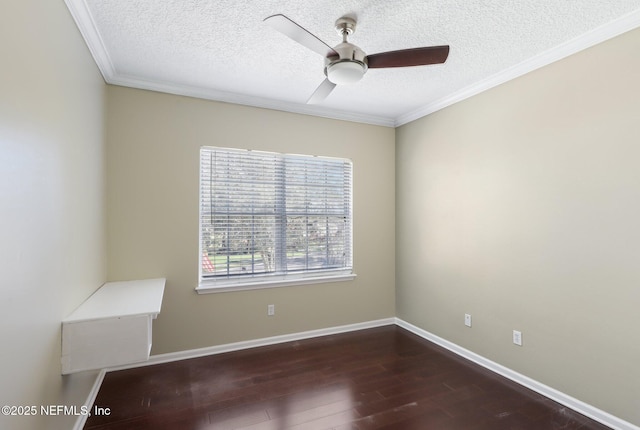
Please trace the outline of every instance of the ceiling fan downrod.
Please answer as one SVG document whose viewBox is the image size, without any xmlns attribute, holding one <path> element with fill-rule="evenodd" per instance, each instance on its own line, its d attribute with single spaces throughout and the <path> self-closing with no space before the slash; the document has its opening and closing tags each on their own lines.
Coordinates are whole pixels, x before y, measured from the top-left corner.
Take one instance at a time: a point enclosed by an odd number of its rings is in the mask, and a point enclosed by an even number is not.
<svg viewBox="0 0 640 430">
<path fill-rule="evenodd" d="M 341 35 L 343 39 L 343 43 L 347 43 L 347 37 L 354 33 L 356 26 L 356 22 L 354 19 L 347 17 L 342 17 L 337 20 L 335 24 L 335 28 L 339 35 Z"/>
</svg>

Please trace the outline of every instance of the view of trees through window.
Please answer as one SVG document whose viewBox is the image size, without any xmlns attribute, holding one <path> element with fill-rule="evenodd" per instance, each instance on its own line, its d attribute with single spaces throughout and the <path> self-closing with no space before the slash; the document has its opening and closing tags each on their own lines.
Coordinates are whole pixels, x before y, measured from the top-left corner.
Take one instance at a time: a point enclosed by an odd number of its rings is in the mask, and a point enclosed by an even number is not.
<svg viewBox="0 0 640 430">
<path fill-rule="evenodd" d="M 274 274 L 351 268 L 351 163 L 347 160 L 305 156 L 295 156 L 253 151 L 230 150 L 206 147 L 201 149 L 201 220 L 202 278 Z"/>
</svg>

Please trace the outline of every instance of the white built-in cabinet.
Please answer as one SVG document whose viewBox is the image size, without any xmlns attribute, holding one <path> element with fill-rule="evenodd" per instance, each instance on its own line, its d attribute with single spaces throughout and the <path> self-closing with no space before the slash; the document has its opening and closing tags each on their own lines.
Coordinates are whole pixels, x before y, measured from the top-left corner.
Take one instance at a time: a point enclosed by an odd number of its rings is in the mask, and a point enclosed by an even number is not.
<svg viewBox="0 0 640 430">
<path fill-rule="evenodd" d="M 67 374 L 86 370 L 97 369 L 145 361 L 149 359 L 152 341 L 152 322 L 160 312 L 165 284 L 165 278 L 106 283 L 101 287 L 62 322 L 62 373 Z"/>
</svg>

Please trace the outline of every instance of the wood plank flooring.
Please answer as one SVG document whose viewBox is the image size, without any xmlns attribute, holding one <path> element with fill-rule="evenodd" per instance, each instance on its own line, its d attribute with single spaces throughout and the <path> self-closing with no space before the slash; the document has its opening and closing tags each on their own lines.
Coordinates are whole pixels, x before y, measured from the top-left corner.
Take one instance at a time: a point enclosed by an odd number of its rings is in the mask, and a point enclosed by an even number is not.
<svg viewBox="0 0 640 430">
<path fill-rule="evenodd" d="M 291 429 L 346 429 L 531 430 L 561 429 L 602 430 L 606 427 L 439 347 L 396 326 L 377 328 L 133 369 L 111 372 L 106 375 L 94 405 L 110 409 L 110 416 L 90 416 L 84 428 L 88 430 L 161 429 L 201 430 L 220 429 L 268 430 Z"/>
</svg>

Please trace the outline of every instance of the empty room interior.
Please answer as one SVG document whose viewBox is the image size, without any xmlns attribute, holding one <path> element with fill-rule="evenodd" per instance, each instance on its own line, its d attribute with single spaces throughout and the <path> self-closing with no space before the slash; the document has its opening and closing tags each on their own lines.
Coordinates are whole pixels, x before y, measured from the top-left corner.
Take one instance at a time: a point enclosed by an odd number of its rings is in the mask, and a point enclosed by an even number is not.
<svg viewBox="0 0 640 430">
<path fill-rule="evenodd" d="M 1 428 L 20 430 L 82 428 L 102 381 L 111 375 L 110 366 L 62 372 L 62 323 L 104 284 L 164 278 L 160 313 L 153 319 L 151 357 L 122 367 L 151 368 L 150 364 L 306 339 L 318 342 L 323 336 L 394 327 L 550 398 L 612 429 L 640 430 L 640 332 L 635 324 L 640 304 L 640 1 L 585 2 L 581 6 L 548 1 L 528 5 L 517 2 L 400 1 L 396 4 L 360 1 L 285 2 L 6 0 L 0 6 L 0 182 L 2 366 L 0 370 Z M 281 283 L 226 283 L 246 275 L 229 273 L 233 252 L 226 251 L 227 276 L 219 283 L 208 267 L 226 264 L 203 246 L 202 148 L 228 148 L 232 153 L 291 154 L 344 162 L 350 166 L 349 231 L 342 234 L 348 251 L 337 276 L 286 279 Z M 360 61 L 317 55 L 276 25 L 295 25 L 332 46 L 347 39 L 369 53 L 447 44 L 448 59 L 406 67 L 374 63 L 383 54 Z M 330 80 L 339 62 L 361 65 L 361 81 L 342 85 Z M 144 44 L 146 36 L 167 48 L 163 53 Z M 346 17 L 341 37 L 333 27 L 339 17 Z M 429 29 L 420 19 L 430 15 Z M 217 25 L 200 25 L 213 18 Z"/>
</svg>

